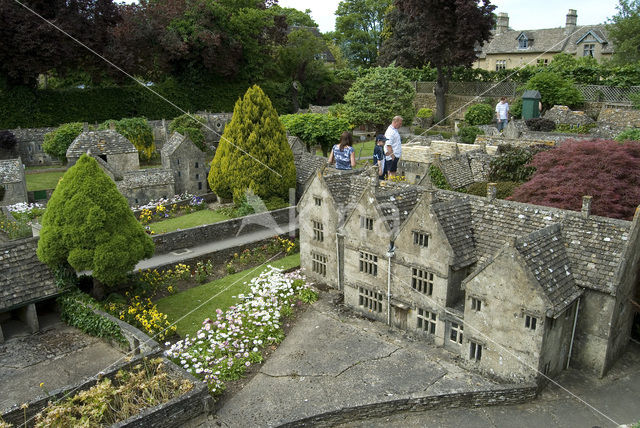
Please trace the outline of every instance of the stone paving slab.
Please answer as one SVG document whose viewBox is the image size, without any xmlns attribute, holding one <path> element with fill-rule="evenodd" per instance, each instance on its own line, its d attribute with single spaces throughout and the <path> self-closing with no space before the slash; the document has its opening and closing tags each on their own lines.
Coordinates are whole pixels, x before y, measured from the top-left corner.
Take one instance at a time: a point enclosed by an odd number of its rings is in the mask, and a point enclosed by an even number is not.
<svg viewBox="0 0 640 428">
<path fill-rule="evenodd" d="M 121 350 L 114 348 L 100 339 L 89 336 L 74 328 L 66 325 L 61 322 L 57 322 L 36 333 L 12 338 L 0 345 L 0 413 L 13 405 L 25 403 L 38 396 L 43 396 L 46 392 L 39 387 L 42 381 L 46 390 L 51 391 L 79 381 L 87 377 L 93 376 L 121 358 L 124 354 Z"/>
<path fill-rule="evenodd" d="M 438 393 L 486 390 L 498 388 L 498 384 L 467 372 L 453 363 L 453 355 L 446 350 L 411 339 L 398 330 L 392 330 L 384 324 L 367 320 L 335 307 L 330 301 L 333 292 L 328 292 L 301 316 L 287 337 L 254 378 L 240 391 L 226 402 L 216 415 L 193 426 L 209 426 L 220 425 L 230 427 L 263 426 L 275 426 L 326 412 L 357 406 L 414 397 L 425 397 L 425 391 L 432 389 Z"/>
</svg>

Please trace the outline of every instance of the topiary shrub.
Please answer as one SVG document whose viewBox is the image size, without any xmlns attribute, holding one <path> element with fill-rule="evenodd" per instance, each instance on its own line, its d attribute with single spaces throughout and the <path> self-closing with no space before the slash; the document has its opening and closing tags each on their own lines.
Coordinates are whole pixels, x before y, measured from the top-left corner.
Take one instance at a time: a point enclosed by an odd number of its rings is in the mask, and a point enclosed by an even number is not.
<svg viewBox="0 0 640 428">
<path fill-rule="evenodd" d="M 106 121 L 99 125 L 98 130 L 104 130 L 109 129 L 111 123 L 115 123 L 115 130 L 129 140 L 135 146 L 138 151 L 140 160 L 147 161 L 151 158 L 155 151 L 155 145 L 153 131 L 146 118 L 126 118 L 118 121 L 111 120 Z"/>
<path fill-rule="evenodd" d="M 556 125 L 554 121 L 548 119 L 540 118 L 534 118 L 530 119 L 527 119 L 525 122 L 529 130 L 534 131 L 547 132 L 551 132 L 556 129 Z"/>
<path fill-rule="evenodd" d="M 172 120 L 169 126 L 170 133 L 176 132 L 188 136 L 195 145 L 203 151 L 206 151 L 206 147 L 204 135 L 202 128 L 206 121 L 203 117 L 196 115 L 188 114 L 184 114 L 177 117 Z"/>
<path fill-rule="evenodd" d="M 620 142 L 629 141 L 640 141 L 640 129 L 636 128 L 629 128 L 627 129 L 626 129 L 615 137 L 615 140 Z"/>
<path fill-rule="evenodd" d="M 264 200 L 274 196 L 286 199 L 290 188 L 295 188 L 296 172 L 292 153 L 287 140 L 285 129 L 268 97 L 264 93 L 259 86 L 255 85 L 248 89 L 244 97 L 236 102 L 231 122 L 226 126 L 212 162 L 208 178 L 211 189 L 222 198 L 232 198 L 240 202 L 248 189 Z"/>
<path fill-rule="evenodd" d="M 462 143 L 470 144 L 474 143 L 477 135 L 484 135 L 484 131 L 474 126 L 464 126 L 460 128 L 458 136 L 459 136 Z"/>
<path fill-rule="evenodd" d="M 487 104 L 473 104 L 467 111 L 465 115 L 465 121 L 470 125 L 484 125 L 493 123 L 495 113 L 494 108 Z"/>
<path fill-rule="evenodd" d="M 61 162 L 66 163 L 66 151 L 75 138 L 83 131 L 83 124 L 79 122 L 73 122 L 60 125 L 56 130 L 45 134 L 43 142 L 43 151 L 51 156 L 60 160 Z"/>
</svg>

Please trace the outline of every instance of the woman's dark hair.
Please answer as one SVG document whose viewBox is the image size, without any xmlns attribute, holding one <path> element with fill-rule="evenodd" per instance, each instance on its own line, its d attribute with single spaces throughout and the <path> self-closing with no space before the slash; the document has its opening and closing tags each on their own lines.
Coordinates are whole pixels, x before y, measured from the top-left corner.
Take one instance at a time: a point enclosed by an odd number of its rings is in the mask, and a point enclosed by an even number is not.
<svg viewBox="0 0 640 428">
<path fill-rule="evenodd" d="M 352 134 L 348 131 L 344 131 L 341 136 L 340 138 L 340 142 L 339 147 L 340 151 L 343 151 L 344 147 L 347 146 L 351 146 L 353 145 L 352 138 Z"/>
</svg>

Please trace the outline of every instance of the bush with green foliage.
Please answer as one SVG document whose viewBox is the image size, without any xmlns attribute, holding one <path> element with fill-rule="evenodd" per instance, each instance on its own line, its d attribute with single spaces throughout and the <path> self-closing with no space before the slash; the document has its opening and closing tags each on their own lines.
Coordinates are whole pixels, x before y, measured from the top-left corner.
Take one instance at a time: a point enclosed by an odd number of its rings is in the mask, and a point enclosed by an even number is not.
<svg viewBox="0 0 640 428">
<path fill-rule="evenodd" d="M 585 101 L 581 93 L 574 85 L 573 80 L 567 78 L 556 72 L 544 70 L 538 73 L 531 78 L 525 85 L 525 89 L 532 90 L 536 90 L 540 92 L 543 108 L 548 109 L 556 105 L 564 105 L 573 108 L 581 106 Z"/>
<path fill-rule="evenodd" d="M 15 136 L 12 132 L 4 130 L 5 131 L 0 131 L 0 150 L 10 152 L 14 152 L 17 146 L 17 140 Z"/>
<path fill-rule="evenodd" d="M 555 130 L 556 126 L 555 122 L 549 119 L 540 118 L 536 118 L 528 119 L 525 122 L 529 130 L 534 131 L 547 132 L 551 132 Z"/>
<path fill-rule="evenodd" d="M 494 121 L 495 113 L 494 108 L 487 104 L 475 104 L 470 106 L 465 115 L 465 122 L 472 126 L 479 125 L 483 125 L 490 124 Z"/>
<path fill-rule="evenodd" d="M 432 117 L 434 113 L 432 109 L 424 107 L 422 108 L 420 108 L 416 114 L 416 117 L 421 118 L 430 118 Z"/>
<path fill-rule="evenodd" d="M 51 156 L 60 160 L 61 162 L 66 163 L 66 151 L 73 141 L 79 136 L 83 129 L 83 124 L 78 122 L 61 124 L 57 129 L 46 134 L 45 134 L 43 142 L 43 151 Z"/>
<path fill-rule="evenodd" d="M 514 119 L 520 119 L 522 116 L 522 99 L 523 98 L 519 97 L 511 104 L 510 105 L 510 113 Z"/>
<path fill-rule="evenodd" d="M 460 128 L 458 135 L 462 143 L 471 144 L 475 142 L 477 135 L 484 135 L 484 131 L 475 126 L 464 126 Z"/>
<path fill-rule="evenodd" d="M 145 232 L 114 183 L 102 170 L 95 159 L 85 154 L 80 157 L 74 166 L 68 169 L 59 182 L 48 203 L 47 208 L 42 218 L 42 227 L 37 252 L 38 258 L 52 268 L 68 264 L 77 271 L 92 270 L 94 279 L 108 285 L 113 285 L 125 278 L 139 260 L 152 256 L 154 249 L 153 241 Z"/>
<path fill-rule="evenodd" d="M 339 143 L 340 137 L 343 132 L 353 128 L 345 118 L 335 117 L 328 114 L 314 113 L 307 113 L 305 114 L 296 114 L 279 116 L 286 130 L 292 135 L 298 136 L 306 145 L 309 149 L 312 145 L 319 144 L 325 156 L 334 144 Z"/>
<path fill-rule="evenodd" d="M 203 151 L 206 151 L 206 148 L 204 135 L 202 128 L 206 121 L 203 117 L 196 115 L 188 114 L 184 114 L 177 117 L 172 120 L 169 126 L 170 133 L 177 132 L 184 136 L 188 136 L 195 145 Z"/>
<path fill-rule="evenodd" d="M 636 128 L 627 128 L 622 132 L 615 137 L 615 140 L 620 142 L 629 141 L 640 141 L 640 129 Z"/>
<path fill-rule="evenodd" d="M 236 102 L 231 122 L 227 124 L 211 164 L 208 180 L 211 188 L 218 196 L 241 201 L 248 189 L 264 200 L 274 196 L 287 198 L 289 189 L 295 187 L 296 171 L 291 150 L 288 144 L 285 129 L 269 99 L 259 86 L 255 85 L 248 89 L 243 98 Z"/>
<path fill-rule="evenodd" d="M 449 185 L 442 171 L 437 165 L 431 164 L 429 167 L 429 172 L 430 180 L 433 186 L 440 189 L 449 190 L 453 190 Z"/>
<path fill-rule="evenodd" d="M 522 184 L 522 182 L 506 181 L 498 181 L 496 184 L 496 197 L 499 199 L 505 199 L 511 196 L 513 192 L 516 188 Z M 467 186 L 466 193 L 479 196 L 487 196 L 487 182 L 477 182 Z"/>
<path fill-rule="evenodd" d="M 503 181 L 525 182 L 532 176 L 536 168 L 529 165 L 533 157 L 532 151 L 527 148 L 516 147 L 509 145 L 502 145 L 500 154 L 492 159 L 490 163 L 490 168 L 489 179 L 496 182 Z"/>
<path fill-rule="evenodd" d="M 99 125 L 98 130 L 104 130 L 109 129 L 112 122 L 115 126 L 115 130 L 129 140 L 135 146 L 138 151 L 140 160 L 147 161 L 150 159 L 155 151 L 155 146 L 153 130 L 146 119 L 140 118 L 126 118 L 118 121 L 112 120 L 106 121 Z"/>
<path fill-rule="evenodd" d="M 415 95 L 415 87 L 404 75 L 400 68 L 392 67 L 376 67 L 364 76 L 357 79 L 344 97 L 346 105 L 346 115 L 352 125 L 364 125 L 372 127 L 381 133 L 391 121 L 394 116 L 399 115 L 403 117 L 407 126 L 415 113 L 413 102 Z"/>
</svg>

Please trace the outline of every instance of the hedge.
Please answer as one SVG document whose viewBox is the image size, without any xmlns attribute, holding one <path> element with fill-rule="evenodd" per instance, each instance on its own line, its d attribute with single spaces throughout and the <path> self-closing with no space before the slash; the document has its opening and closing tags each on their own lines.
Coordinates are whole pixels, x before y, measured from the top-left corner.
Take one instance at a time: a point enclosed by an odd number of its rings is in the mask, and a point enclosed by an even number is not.
<svg viewBox="0 0 640 428">
<path fill-rule="evenodd" d="M 183 113 L 156 95 L 139 85 L 134 86 L 79 89 L 51 90 L 34 90 L 23 86 L 0 91 L 0 129 L 27 128 L 54 126 L 69 122 L 102 122 L 109 119 L 118 119 L 130 117 L 144 117 L 150 120 L 166 118 L 171 119 Z M 205 110 L 213 112 L 230 112 L 238 98 L 242 96 L 251 84 L 244 82 L 223 82 L 213 81 L 197 85 L 182 84 L 174 80 L 154 85 L 152 89 L 183 109 L 190 112 Z M 278 85 L 267 85 L 265 92 L 271 97 L 277 100 L 278 112 L 285 113 L 290 107 L 291 102 L 283 98 L 285 94 Z"/>
</svg>

